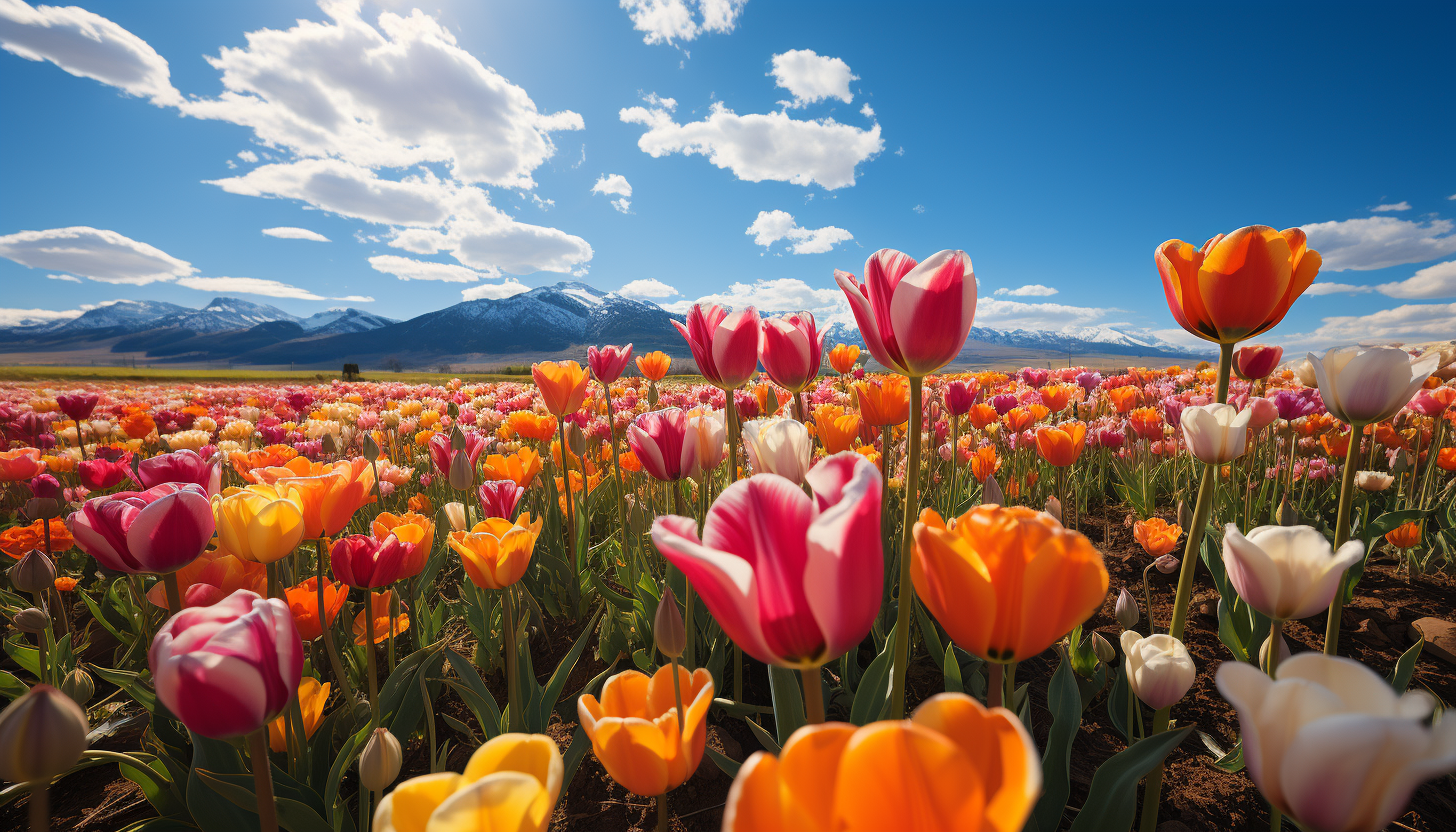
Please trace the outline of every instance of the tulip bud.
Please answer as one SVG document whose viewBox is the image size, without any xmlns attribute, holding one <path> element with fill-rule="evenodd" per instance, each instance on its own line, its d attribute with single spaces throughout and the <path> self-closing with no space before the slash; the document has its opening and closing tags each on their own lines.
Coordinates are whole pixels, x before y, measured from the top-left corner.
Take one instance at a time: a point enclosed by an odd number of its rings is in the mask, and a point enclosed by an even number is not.
<svg viewBox="0 0 1456 832">
<path fill-rule="evenodd" d="M 1125 587 L 1120 590 L 1115 606 L 1115 617 L 1119 624 L 1126 630 L 1130 630 L 1136 627 L 1140 620 L 1140 610 L 1134 597 Z"/>
<path fill-rule="evenodd" d="M 568 424 L 566 431 L 567 444 L 573 455 L 580 457 L 586 451 L 586 436 L 579 425 L 574 422 Z"/>
<path fill-rule="evenodd" d="M 455 401 L 450 401 L 447 405 L 447 413 L 452 420 L 458 419 L 459 415 L 459 406 Z"/>
<path fill-rule="evenodd" d="M 381 792 L 396 780 L 402 767 L 402 750 L 398 741 L 388 729 L 380 727 L 375 729 L 359 757 L 359 779 L 362 788 L 375 792 Z"/>
<path fill-rule="evenodd" d="M 449 473 L 449 483 L 452 488 L 459 491 L 466 491 L 472 488 L 473 482 L 473 466 L 467 453 L 462 451 L 453 454 L 450 464 Z"/>
<path fill-rule="evenodd" d="M 1179 570 L 1180 563 L 1180 559 L 1176 556 L 1170 553 L 1159 557 L 1154 562 L 1157 569 L 1164 574 L 1171 574 Z"/>
<path fill-rule="evenodd" d="M 50 621 L 49 616 L 42 610 L 33 607 L 22 610 L 15 614 L 12 621 L 17 629 L 30 634 L 39 634 L 45 632 Z"/>
<path fill-rule="evenodd" d="M 89 726 L 85 713 L 77 704 L 60 691 L 48 685 L 38 684 L 0 712 L 0 780 L 19 783 L 46 782 L 67 771 L 78 762 L 86 749 Z"/>
<path fill-rule="evenodd" d="M 1128 630 L 1123 632 L 1120 639 L 1125 659 L 1124 671 L 1133 694 L 1150 707 L 1157 709 L 1169 707 L 1182 699 L 1194 681 L 1196 669 L 1189 653 L 1181 641 L 1166 634 L 1155 634 L 1144 638 L 1134 631 Z"/>
<path fill-rule="evenodd" d="M 380 454 L 380 450 L 378 445 L 375 441 L 371 432 L 365 432 L 363 443 L 363 457 L 372 463 L 377 460 Z"/>
<path fill-rule="evenodd" d="M 1002 490 L 994 476 L 988 476 L 984 484 L 982 494 L 981 501 L 983 504 L 1004 505 L 1005 500 Z"/>
<path fill-rule="evenodd" d="M 443 508 L 446 518 L 453 531 L 465 531 L 467 528 L 467 520 L 465 506 L 460 502 L 451 502 L 445 504 Z"/>
<path fill-rule="evenodd" d="M 1268 667 L 1268 656 L 1271 643 L 1273 639 L 1273 632 L 1266 638 L 1261 646 L 1259 656 L 1259 663 L 1261 668 Z M 1287 641 L 1281 636 L 1279 640 L 1280 652 L 1280 664 L 1289 659 L 1292 654 Z"/>
<path fill-rule="evenodd" d="M 321 448 L 323 453 L 327 455 L 332 455 L 336 453 L 336 445 L 332 433 L 323 433 L 321 440 Z"/>
<path fill-rule="evenodd" d="M 1280 504 L 1276 513 L 1276 521 L 1279 526 L 1294 526 L 1301 525 L 1299 513 L 1289 504 L 1287 492 L 1281 498 Z"/>
<path fill-rule="evenodd" d="M 49 498 L 34 497 L 27 500 L 24 509 L 25 515 L 32 520 L 49 520 L 60 516 L 60 506 L 57 500 Z"/>
<path fill-rule="evenodd" d="M 1184 529 L 1191 529 L 1193 522 L 1193 516 L 1191 511 L 1183 500 L 1180 500 L 1177 505 L 1177 515 L 1179 525 Z"/>
<path fill-rule="evenodd" d="M 54 584 L 56 573 L 55 565 L 46 554 L 37 549 L 29 552 L 13 565 L 8 571 L 9 580 L 16 589 L 33 594 L 47 592 Z"/>
<path fill-rule="evenodd" d="M 66 676 L 61 685 L 61 690 L 77 704 L 84 707 L 95 694 L 95 683 L 91 676 L 84 669 L 77 667 Z"/>
<path fill-rule="evenodd" d="M 450 434 L 451 450 L 457 453 L 467 451 L 467 445 L 465 435 L 457 423 L 452 429 Z"/>
<path fill-rule="evenodd" d="M 686 636 L 683 618 L 677 607 L 677 602 L 674 594 L 669 585 L 664 584 L 661 598 L 658 605 L 654 621 L 654 632 L 657 648 L 664 655 L 674 659 L 679 658 L 686 649 Z"/>
<path fill-rule="evenodd" d="M 1115 660 L 1116 654 L 1114 649 L 1108 640 L 1101 634 L 1094 631 L 1092 635 L 1092 644 L 1098 658 L 1103 664 L 1109 664 Z"/>
<path fill-rule="evenodd" d="M 1063 518 L 1061 502 L 1054 495 L 1048 497 L 1045 506 L 1046 513 L 1050 515 L 1060 524 Z"/>
</svg>

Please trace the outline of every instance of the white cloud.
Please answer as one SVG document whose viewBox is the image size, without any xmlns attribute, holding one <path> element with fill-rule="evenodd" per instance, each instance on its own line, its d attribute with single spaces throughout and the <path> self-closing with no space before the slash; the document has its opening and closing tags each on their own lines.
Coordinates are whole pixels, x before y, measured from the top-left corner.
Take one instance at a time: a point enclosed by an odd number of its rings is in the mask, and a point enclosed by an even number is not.
<svg viewBox="0 0 1456 832">
<path fill-rule="evenodd" d="M 1382 216 L 1309 224 L 1302 227 L 1308 236 L 1309 246 L 1321 254 L 1323 271 L 1371 270 L 1412 263 L 1426 262 L 1456 253 L 1456 237 L 1451 220 L 1435 219 L 1425 223 Z"/>
<path fill-rule="evenodd" d="M 330 242 L 329 238 L 317 232 L 307 229 L 296 227 L 273 227 L 264 229 L 262 233 L 269 236 L 286 239 L 293 239 L 322 242 Z"/>
<path fill-rule="evenodd" d="M 529 291 L 528 287 L 513 278 L 508 278 L 500 284 L 490 283 L 470 287 L 462 290 L 462 300 L 490 299 L 502 299 Z"/>
<path fill-rule="evenodd" d="M 0 255 L 29 267 L 68 273 L 107 283 L 137 285 L 170 280 L 196 273 L 191 265 L 156 248 L 113 231 L 78 226 L 38 231 L 23 231 L 0 237 Z"/>
<path fill-rule="evenodd" d="M 622 109 L 618 115 L 623 122 L 641 124 L 648 128 L 638 141 L 639 148 L 655 158 L 674 153 L 705 155 L 717 167 L 730 170 L 740 179 L 753 182 L 772 180 L 807 186 L 814 182 L 829 190 L 854 185 L 856 166 L 878 154 L 884 148 L 879 124 L 865 130 L 826 119 L 814 121 L 793 119 L 783 112 L 737 115 L 720 102 L 714 102 L 707 119 L 677 125 L 667 109 L 636 106 Z"/>
<path fill-rule="evenodd" d="M 734 308 L 742 308 L 751 305 L 765 312 L 809 311 L 814 314 L 819 325 L 825 327 L 838 323 L 855 326 L 854 319 L 842 290 L 835 288 L 815 289 L 797 278 L 781 278 L 766 280 L 758 280 L 751 284 L 734 282 L 724 292 L 660 305 L 672 313 L 685 313 L 696 303 L 715 303 Z"/>
<path fill-rule="evenodd" d="M 1456 303 L 1444 304 L 1409 304 L 1360 316 L 1336 316 L 1323 318 L 1321 326 L 1311 332 L 1292 335 L 1284 339 L 1285 343 L 1312 349 L 1321 349 L 1340 344 L 1400 341 L 1414 342 L 1439 339 L 1448 339 L 1452 337 L 1451 321 L 1456 320 Z"/>
<path fill-rule="evenodd" d="M 925 213 L 926 209 L 922 204 L 916 204 L 911 210 L 918 214 L 922 214 Z"/>
<path fill-rule="evenodd" d="M 1391 297 L 1406 299 L 1431 299 L 1456 296 L 1456 260 L 1439 263 L 1419 270 L 1411 277 L 1402 281 L 1382 284 L 1375 287 L 1376 291 Z M 1456 335 L 1456 323 L 1451 328 Z"/>
<path fill-rule="evenodd" d="M 871 118 L 875 117 L 875 112 L 869 103 L 867 102 L 860 108 L 860 113 L 866 117 Z"/>
<path fill-rule="evenodd" d="M 485 274 L 454 264 L 424 261 L 393 255 L 377 255 L 369 258 L 370 265 L 377 271 L 395 276 L 402 280 L 431 280 L 449 282 L 474 282 L 486 278 L 498 277 L 499 273 Z"/>
<path fill-rule="evenodd" d="M 994 290 L 994 295 L 1027 296 L 1050 296 L 1058 294 L 1059 290 L 1055 288 L 1039 284 L 1027 284 L 1012 290 L 1004 287 Z"/>
<path fill-rule="evenodd" d="M 655 0 L 619 0 L 620 7 L 626 11 L 636 30 L 644 33 L 643 41 L 648 44 L 665 43 L 671 44 L 675 41 L 692 41 L 700 35 L 714 32 L 731 33 L 747 0 Z M 693 11 L 695 5 L 700 17 L 695 18 Z"/>
<path fill-rule="evenodd" d="M 651 278 L 644 278 L 631 281 L 618 290 L 618 294 L 625 296 L 644 298 L 665 298 L 680 294 L 677 289 L 661 281 Z"/>
<path fill-rule="evenodd" d="M 632 196 L 632 187 L 626 178 L 619 174 L 601 175 L 590 191 L 593 193 L 617 195 L 628 197 Z"/>
<path fill-rule="evenodd" d="M 81 309 L 63 310 L 0 308 L 0 327 L 32 326 L 73 319 L 80 316 L 85 311 Z"/>
<path fill-rule="evenodd" d="M 336 300 L 354 302 L 373 302 L 375 298 L 355 295 L 332 298 L 318 295 L 308 290 L 275 280 L 243 277 L 184 277 L 177 280 L 178 285 L 212 293 L 232 294 L 236 293 L 260 295 L 269 297 L 316 301 L 321 300 Z"/>
<path fill-rule="evenodd" d="M 1398 212 L 1411 210 L 1411 206 L 1408 201 L 1403 201 L 1396 203 L 1381 204 L 1370 209 L 1373 212 Z"/>
<path fill-rule="evenodd" d="M 790 107 L 800 107 L 830 98 L 835 98 L 849 104 L 854 96 L 849 88 L 850 81 L 859 80 L 851 71 L 847 63 L 840 58 L 817 55 L 814 51 L 800 49 L 774 55 L 772 59 L 773 70 L 770 74 L 775 78 L 776 85 L 787 90 L 794 96 L 794 101 L 784 103 Z"/>
<path fill-rule="evenodd" d="M 1352 284 L 1333 282 L 1314 282 L 1304 293 L 1313 296 L 1321 296 L 1334 294 L 1355 293 L 1367 293 L 1372 291 L 1372 287 Z"/>
<path fill-rule="evenodd" d="M 798 226 L 793 216 L 783 210 L 760 211 L 754 222 L 746 229 L 745 234 L 754 235 L 755 244 L 769 248 L 777 240 L 791 240 L 790 250 L 795 254 L 812 254 L 829 252 L 837 243 L 853 239 L 853 235 L 846 230 L 832 226 L 810 229 Z"/>
<path fill-rule="evenodd" d="M 243 150 L 236 154 L 239 159 L 249 163 L 256 163 L 258 160 L 258 155 L 254 152 L 250 150 Z"/>
<path fill-rule="evenodd" d="M 1008 330 L 1022 329 L 1033 330 L 1059 330 L 1071 326 L 1083 326 L 1100 321 L 1112 310 L 1107 308 L 1081 307 L 1055 303 L 1030 303 L 982 297 L 977 304 L 975 319 L 976 326 Z"/>
<path fill-rule="evenodd" d="M 45 276 L 49 279 L 53 280 L 78 283 L 83 281 L 79 278 L 71 275 L 61 274 L 52 274 Z"/>
<path fill-rule="evenodd" d="M 677 106 L 677 101 L 669 97 L 661 97 L 655 92 L 651 92 L 641 96 L 642 100 L 650 107 L 657 109 L 663 109 L 670 112 L 675 110 Z"/>
<path fill-rule="evenodd" d="M 93 79 L 118 88 L 129 94 L 149 99 L 159 107 L 182 104 L 182 94 L 171 85 L 168 62 L 141 38 L 108 19 L 76 6 L 31 6 L 21 0 L 3 0 L 0 4 L 0 47 L 20 57 L 34 61 L 50 61 L 72 75 Z"/>
</svg>

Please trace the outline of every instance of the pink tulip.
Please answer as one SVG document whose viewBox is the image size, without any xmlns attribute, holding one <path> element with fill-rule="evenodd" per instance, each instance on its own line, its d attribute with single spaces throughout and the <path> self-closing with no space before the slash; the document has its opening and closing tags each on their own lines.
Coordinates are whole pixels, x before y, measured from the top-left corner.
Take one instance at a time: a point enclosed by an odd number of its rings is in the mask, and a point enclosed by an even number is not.
<svg viewBox="0 0 1456 832">
<path fill-rule="evenodd" d="M 871 627 L 880 605 L 884 567 L 880 533 L 880 476 L 873 463 L 861 455 L 847 452 L 825 458 L 806 475 L 815 497 L 811 498 L 795 483 L 773 474 L 759 474 L 728 486 L 710 508 L 700 542 L 693 518 L 676 516 L 660 517 L 653 523 L 653 541 L 666 559 L 682 570 L 730 638 L 756 659 L 779 666 L 812 667 L 833 659 L 860 642 Z"/>
<path fill-rule="evenodd" d="M 146 490 L 165 483 L 195 484 L 203 488 L 209 498 L 221 492 L 221 454 L 206 458 L 194 451 L 186 449 L 154 456 L 139 462 L 131 478 Z"/>
<path fill-rule="evenodd" d="M 406 564 L 414 559 L 415 544 L 401 541 L 392 533 L 382 541 L 364 534 L 356 534 L 339 538 L 330 549 L 330 564 L 335 578 L 353 588 L 372 589 L 389 585 L 402 578 L 411 576 L 403 574 Z"/>
<path fill-rule="evenodd" d="M 128 473 L 125 465 L 103 459 L 92 459 L 78 463 L 78 473 L 81 483 L 91 490 L 102 490 L 110 488 L 116 485 L 126 478 Z"/>
<path fill-rule="evenodd" d="M 457 452 L 453 450 L 451 437 L 448 433 L 440 432 L 431 436 L 427 446 L 434 468 L 440 475 L 448 477 L 453 460 Z M 464 432 L 465 444 L 464 453 L 473 469 L 480 454 L 485 450 L 489 443 L 485 437 L 475 432 Z"/>
<path fill-rule="evenodd" d="M 981 398 L 981 389 L 979 383 L 974 381 L 953 380 L 947 384 L 944 395 L 946 409 L 954 416 L 964 415 Z"/>
<path fill-rule="evenodd" d="M 1234 367 L 1239 377 L 1252 381 L 1265 378 L 1270 375 L 1280 362 L 1283 352 L 1282 347 L 1257 344 L 1249 344 L 1236 350 L 1234 356 Z"/>
<path fill-rule="evenodd" d="M 850 273 L 836 270 L 834 277 L 846 294 L 867 347 L 876 360 L 893 371 L 909 376 L 922 376 L 939 370 L 958 355 L 971 329 L 977 301 L 976 285 L 971 261 L 963 250 L 942 250 L 919 264 L 906 254 L 885 248 L 867 258 L 863 285 Z"/>
<path fill-rule="evenodd" d="M 763 333 L 761 357 L 764 368 L 772 380 L 792 393 L 798 393 L 814 381 L 821 367 L 824 333 L 818 330 L 813 316 L 809 311 L 763 320 Z"/>
<path fill-rule="evenodd" d="M 599 350 L 593 346 L 588 348 L 588 365 L 593 376 L 602 384 L 610 384 L 620 378 L 632 356 L 634 346 L 630 343 L 624 347 L 604 346 Z"/>
<path fill-rule="evenodd" d="M 107 568 L 129 574 L 174 572 L 196 559 L 206 547 L 215 532 L 213 511 L 203 488 L 195 484 L 163 483 L 143 492 L 125 491 L 92 499 L 70 517 L 69 522 L 76 545 Z"/>
<path fill-rule="evenodd" d="M 1273 401 L 1266 398 L 1255 397 L 1248 399 L 1247 409 L 1251 412 L 1249 427 L 1255 434 L 1279 419 L 1278 408 Z"/>
<path fill-rule="evenodd" d="M 752 306 L 730 313 L 721 306 L 696 304 L 688 313 L 685 324 L 674 320 L 673 324 L 688 343 L 700 372 L 712 384 L 727 391 L 741 386 L 752 378 L 757 368 L 760 342 L 760 323 L 757 311 Z"/>
<path fill-rule="evenodd" d="M 62 412 L 74 421 L 78 422 L 89 417 L 99 401 L 98 395 L 79 392 L 77 393 L 58 395 L 56 400 Z"/>
<path fill-rule="evenodd" d="M 247 590 L 240 590 L 210 606 L 187 608 L 173 616 L 160 630 L 150 646 L 149 659 L 157 696 L 170 712 L 195 733 L 217 740 L 248 735 L 267 725 L 289 702 L 300 683 L 303 660 L 301 640 L 287 603 L 279 599 L 264 599 Z"/>
<path fill-rule="evenodd" d="M 689 430 L 688 414 L 677 407 L 643 413 L 634 419 L 627 431 L 628 444 L 648 474 L 659 481 L 675 481 L 694 475 L 697 470 L 697 448 L 698 432 Z"/>
<path fill-rule="evenodd" d="M 503 518 L 509 520 L 514 519 L 516 507 L 525 489 L 509 479 L 483 482 L 477 489 L 477 495 L 485 518 Z"/>
</svg>

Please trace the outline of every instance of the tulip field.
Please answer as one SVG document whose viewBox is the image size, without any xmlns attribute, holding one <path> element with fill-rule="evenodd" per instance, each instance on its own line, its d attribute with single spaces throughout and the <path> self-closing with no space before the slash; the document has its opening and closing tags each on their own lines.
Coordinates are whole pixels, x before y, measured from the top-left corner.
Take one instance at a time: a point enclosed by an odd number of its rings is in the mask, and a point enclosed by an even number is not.
<svg viewBox="0 0 1456 832">
<path fill-rule="evenodd" d="M 425 832 L 587 830 L 1128 832 L 1285 828 L 1322 832 L 1456 829 L 1456 720 L 1443 715 L 1454 700 L 1456 611 L 1456 345 L 1336 347 L 1306 356 L 1252 341 L 1282 320 L 1321 267 L 1301 232 L 1250 225 L 1196 247 L 1175 239 L 1156 248 L 1156 266 L 1175 322 L 1209 343 L 1209 360 L 1168 367 L 1065 367 L 986 372 L 956 364 L 976 314 L 976 281 L 965 252 L 871 254 L 861 273 L 836 272 L 864 345 L 827 343 L 813 316 L 696 305 L 680 324 L 681 355 L 594 344 L 577 359 L 536 363 L 529 381 L 406 383 L 377 372 L 348 383 L 34 381 L 0 384 L 0 604 L 7 622 L 0 665 L 0 828 L 154 831 Z"/>
</svg>

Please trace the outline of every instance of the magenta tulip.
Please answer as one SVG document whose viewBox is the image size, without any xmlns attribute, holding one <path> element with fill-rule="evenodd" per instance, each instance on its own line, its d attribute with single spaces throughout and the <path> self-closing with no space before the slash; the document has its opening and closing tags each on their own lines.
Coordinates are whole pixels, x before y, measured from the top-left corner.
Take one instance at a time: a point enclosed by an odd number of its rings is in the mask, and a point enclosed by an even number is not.
<svg viewBox="0 0 1456 832">
<path fill-rule="evenodd" d="M 672 516 L 656 519 L 651 536 L 666 559 L 681 569 L 730 638 L 746 652 L 764 662 L 786 667 L 811 668 L 836 657 L 860 642 L 869 631 L 880 606 L 884 567 L 880 533 L 881 478 L 874 464 L 861 455 L 849 451 L 825 458 L 806 475 L 815 497 L 811 498 L 795 483 L 773 474 L 761 474 L 729 485 L 710 508 L 700 542 L 693 518 Z"/>
<path fill-rule="evenodd" d="M 953 380 L 947 384 L 944 394 L 945 405 L 950 414 L 954 416 L 961 416 L 968 412 L 975 403 L 980 399 L 982 391 L 978 382 L 974 381 Z"/>
<path fill-rule="evenodd" d="M 815 380 L 822 363 L 824 333 L 818 329 L 813 315 L 807 311 L 781 317 L 764 319 L 761 357 L 764 368 L 772 380 L 792 393 L 799 393 Z"/>
<path fill-rule="evenodd" d="M 203 488 L 195 484 L 163 483 L 142 492 L 126 491 L 91 499 L 68 519 L 77 546 L 107 568 L 129 574 L 174 572 L 196 559 L 206 547 L 215 532 L 213 511 Z"/>
<path fill-rule="evenodd" d="M 265 599 L 247 590 L 240 590 L 210 606 L 186 608 L 167 621 L 153 641 L 148 655 L 157 697 L 191 731 L 217 740 L 248 735 L 267 725 L 290 701 L 300 682 L 303 662 L 302 643 L 287 603 L 279 599 Z"/>
<path fill-rule="evenodd" d="M 599 350 L 593 346 L 588 348 L 587 362 L 593 376 L 602 384 L 610 384 L 620 378 L 633 354 L 633 346 L 630 342 L 624 347 L 606 345 Z"/>
<path fill-rule="evenodd" d="M 1260 380 L 1270 375 L 1280 362 L 1283 352 L 1282 347 L 1257 344 L 1249 344 L 1235 350 L 1233 367 L 1239 377 L 1248 380 Z"/>
<path fill-rule="evenodd" d="M 92 459 L 78 463 L 78 474 L 82 485 L 91 490 L 104 490 L 115 486 L 128 476 L 127 467 L 121 463 L 100 459 Z"/>
<path fill-rule="evenodd" d="M 381 540 L 362 534 L 356 534 L 339 538 L 330 549 L 330 562 L 334 577 L 350 587 L 368 589 L 387 586 L 404 577 L 410 577 L 402 571 L 415 555 L 415 544 L 403 542 L 392 534 Z"/>
<path fill-rule="evenodd" d="M 89 418 L 99 400 L 98 395 L 81 392 L 58 395 L 56 399 L 61 411 L 72 420 L 77 422 Z"/>
<path fill-rule="evenodd" d="M 721 306 L 695 304 L 687 315 L 685 324 L 674 320 L 673 324 L 688 343 L 700 373 L 712 384 L 727 391 L 741 386 L 752 378 L 757 368 L 760 343 L 760 323 L 757 311 L 752 307 L 730 313 Z"/>
<path fill-rule="evenodd" d="M 676 407 L 642 413 L 627 427 L 628 444 L 646 472 L 655 479 L 662 481 L 676 481 L 694 475 L 697 470 L 697 432 L 689 430 L 689 418 L 687 413 Z"/>
<path fill-rule="evenodd" d="M 450 434 L 440 431 L 429 438 L 428 450 L 436 472 L 443 477 L 448 477 L 456 454 L 463 452 L 472 471 L 479 456 L 488 446 L 489 440 L 477 432 L 462 432 L 465 439 L 465 450 L 461 452 L 454 451 Z"/>
<path fill-rule="evenodd" d="M 131 477 L 146 490 L 165 483 L 195 484 L 203 488 L 209 498 L 221 492 L 221 468 L 222 458 L 220 454 L 205 458 L 197 452 L 185 449 L 151 457 L 140 461 Z"/>
<path fill-rule="evenodd" d="M 521 496 L 525 493 L 525 489 L 510 479 L 483 482 L 477 489 L 477 495 L 485 518 L 503 518 L 509 520 L 514 519 L 517 506 Z"/>
<path fill-rule="evenodd" d="M 971 329 L 977 301 L 976 283 L 970 259 L 962 250 L 944 250 L 919 263 L 901 252 L 883 248 L 867 258 L 863 285 L 851 273 L 835 270 L 835 279 L 846 294 L 864 340 L 874 358 L 889 369 L 903 375 L 920 377 L 938 370 L 957 357 Z"/>
</svg>

